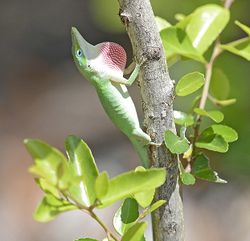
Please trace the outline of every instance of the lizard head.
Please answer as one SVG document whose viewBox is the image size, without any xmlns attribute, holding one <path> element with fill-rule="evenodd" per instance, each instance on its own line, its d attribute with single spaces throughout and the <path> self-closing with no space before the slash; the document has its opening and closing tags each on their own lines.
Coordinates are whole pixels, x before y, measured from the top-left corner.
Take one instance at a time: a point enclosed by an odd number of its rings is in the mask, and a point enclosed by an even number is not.
<svg viewBox="0 0 250 241">
<path fill-rule="evenodd" d="M 90 53 L 93 46 L 86 41 L 81 35 L 75 27 L 72 27 L 71 31 L 72 41 L 72 54 L 75 62 L 77 66 L 81 73 L 84 69 L 88 68 L 87 67 L 87 63 L 89 54 Z"/>
</svg>

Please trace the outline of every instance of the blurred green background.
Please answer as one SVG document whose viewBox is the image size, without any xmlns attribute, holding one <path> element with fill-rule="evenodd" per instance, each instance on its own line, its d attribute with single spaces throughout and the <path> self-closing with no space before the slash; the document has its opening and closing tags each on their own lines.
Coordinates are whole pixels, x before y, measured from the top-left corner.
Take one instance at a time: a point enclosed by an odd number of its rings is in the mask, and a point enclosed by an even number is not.
<svg viewBox="0 0 250 241">
<path fill-rule="evenodd" d="M 119 8 L 116 0 L 66 0 L 48 1 L 14 0 L 10 1 L 2 0 L 0 4 L 0 69 L 1 73 L 0 84 L 0 196 L 0 234 L 3 241 L 19 241 L 72 240 L 87 235 L 101 239 L 104 235 L 97 225 L 86 216 L 77 212 L 68 213 L 47 224 L 40 224 L 32 221 L 32 213 L 42 194 L 26 170 L 32 162 L 21 141 L 26 137 L 42 139 L 63 150 L 63 141 L 68 134 L 80 135 L 91 147 L 101 170 L 107 169 L 111 176 L 138 165 L 138 159 L 128 141 L 109 121 L 100 105 L 93 88 L 78 73 L 72 61 L 70 31 L 71 26 L 76 26 L 87 40 L 92 43 L 98 43 L 104 41 L 112 41 L 120 43 L 126 50 L 131 61 L 131 46 L 118 16 Z M 232 144 L 228 153 L 213 156 L 212 166 L 230 183 L 226 185 L 199 183 L 193 187 L 184 188 L 185 218 L 187 241 L 250 241 L 250 190 L 249 186 L 250 176 L 250 111 L 249 90 L 250 62 L 228 53 L 223 53 L 216 62 L 216 66 L 222 69 L 229 79 L 231 84 L 230 97 L 237 98 L 237 104 L 223 109 L 226 123 L 236 129 L 239 134 L 239 140 Z M 155 14 L 175 24 L 174 14 L 179 13 L 188 14 L 197 7 L 209 3 L 221 4 L 221 1 L 190 0 L 151 0 Z M 246 36 L 233 22 L 237 19 L 250 27 L 250 0 L 235 0 L 231 10 L 231 20 L 221 37 L 224 43 Z M 171 77 L 177 81 L 183 74 L 201 67 L 192 61 L 181 61 L 170 68 Z M 133 86 L 130 91 L 140 113 L 139 87 Z M 186 110 L 186 99 L 177 98 L 175 109 Z M 110 225 L 114 208 L 100 213 Z M 148 241 L 152 240 L 148 230 Z"/>
</svg>

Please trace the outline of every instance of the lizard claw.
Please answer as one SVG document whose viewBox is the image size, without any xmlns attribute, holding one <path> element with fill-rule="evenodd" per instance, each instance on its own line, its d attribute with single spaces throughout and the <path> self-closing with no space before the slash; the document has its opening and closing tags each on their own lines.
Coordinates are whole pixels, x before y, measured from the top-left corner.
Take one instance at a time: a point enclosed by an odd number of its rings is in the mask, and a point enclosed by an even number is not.
<svg viewBox="0 0 250 241">
<path fill-rule="evenodd" d="M 150 142 L 149 145 L 160 147 L 162 144 L 163 143 L 158 143 Z"/>
<path fill-rule="evenodd" d="M 140 58 L 137 58 L 135 55 L 133 59 L 134 59 L 135 63 L 141 66 L 146 62 L 147 58 L 145 56 L 141 55 Z"/>
</svg>

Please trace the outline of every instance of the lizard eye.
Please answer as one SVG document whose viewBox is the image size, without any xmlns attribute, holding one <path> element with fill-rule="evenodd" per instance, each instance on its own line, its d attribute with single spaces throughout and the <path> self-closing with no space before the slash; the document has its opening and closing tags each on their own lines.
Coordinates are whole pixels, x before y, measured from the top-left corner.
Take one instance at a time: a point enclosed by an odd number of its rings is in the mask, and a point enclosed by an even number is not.
<svg viewBox="0 0 250 241">
<path fill-rule="evenodd" d="M 79 48 L 76 52 L 77 57 L 82 57 L 83 55 L 83 51 L 80 49 Z"/>
</svg>

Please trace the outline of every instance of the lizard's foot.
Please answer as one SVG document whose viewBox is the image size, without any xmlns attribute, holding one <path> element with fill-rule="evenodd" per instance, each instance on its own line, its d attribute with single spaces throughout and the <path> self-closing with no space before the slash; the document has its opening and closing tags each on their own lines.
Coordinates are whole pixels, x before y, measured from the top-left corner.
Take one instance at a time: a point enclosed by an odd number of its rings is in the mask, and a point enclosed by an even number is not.
<svg viewBox="0 0 250 241">
<path fill-rule="evenodd" d="M 156 146 L 158 147 L 162 145 L 162 143 L 159 143 L 149 142 L 149 145 Z"/>
<path fill-rule="evenodd" d="M 146 62 L 147 58 L 145 56 L 141 55 L 139 59 L 138 58 L 134 56 L 134 58 L 133 58 L 135 63 L 137 63 L 135 64 L 141 66 Z"/>
</svg>

